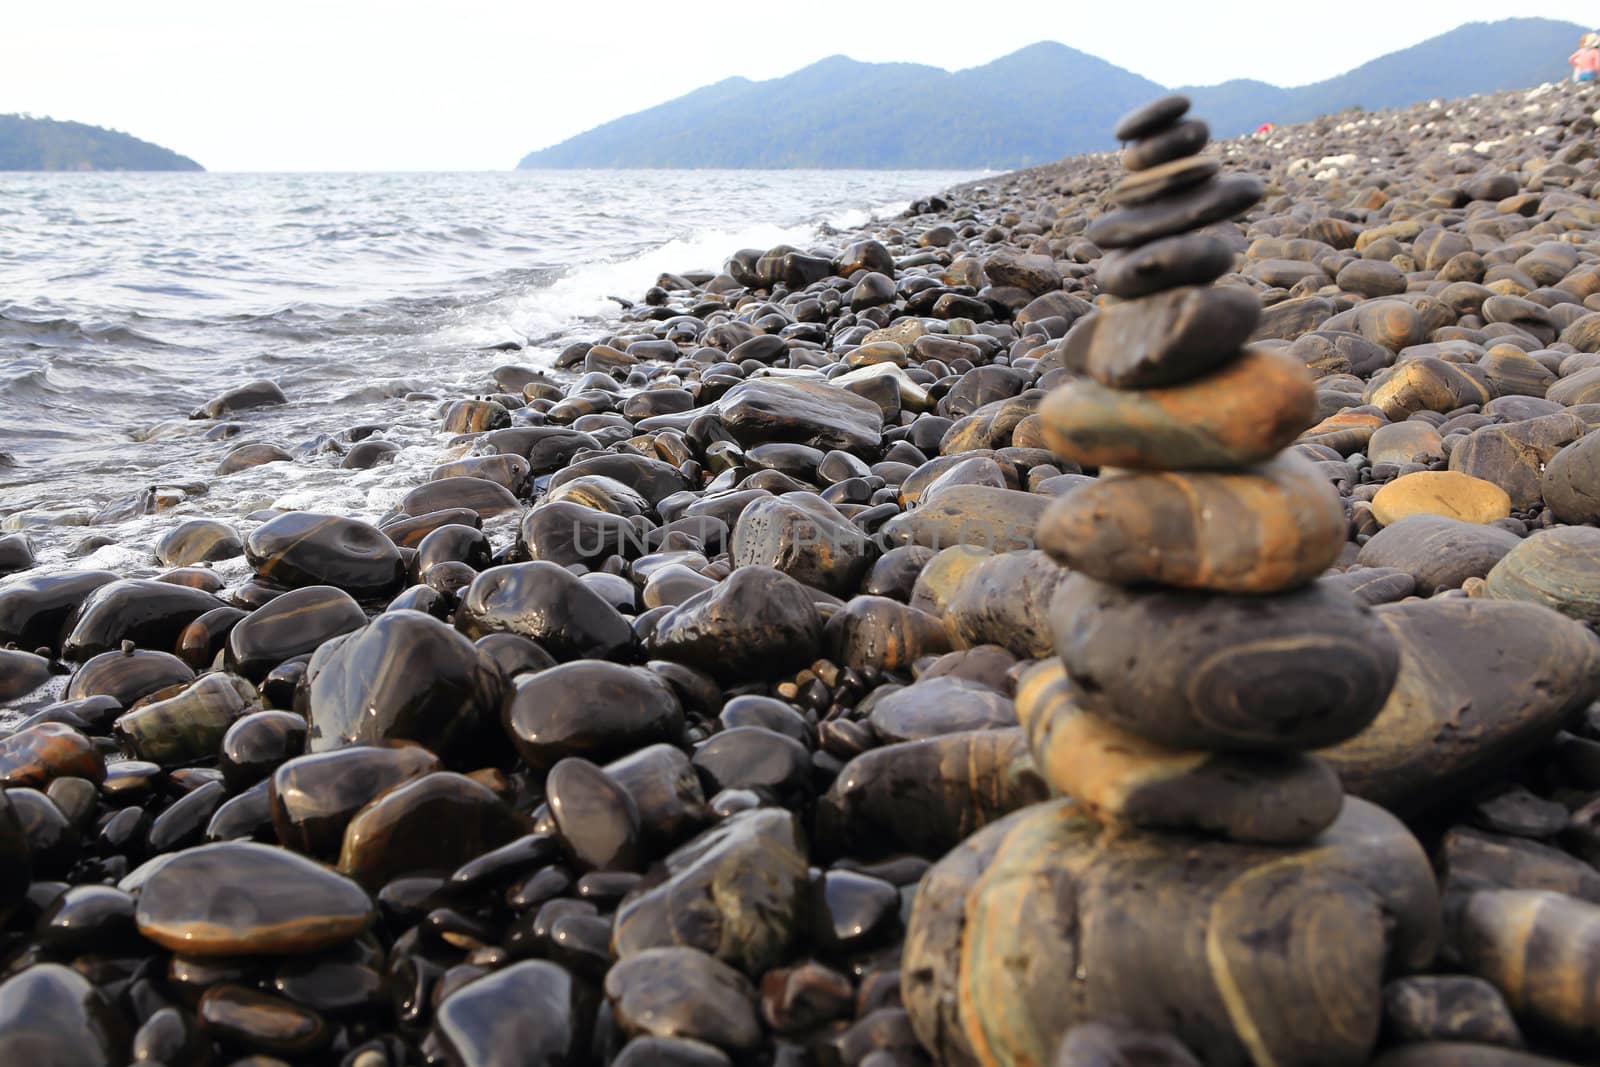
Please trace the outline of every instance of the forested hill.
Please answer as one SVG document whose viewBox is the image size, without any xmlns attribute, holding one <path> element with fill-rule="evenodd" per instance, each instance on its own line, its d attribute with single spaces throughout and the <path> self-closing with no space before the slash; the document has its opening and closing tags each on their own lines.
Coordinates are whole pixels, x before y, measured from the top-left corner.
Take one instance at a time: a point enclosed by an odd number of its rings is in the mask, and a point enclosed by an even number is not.
<svg viewBox="0 0 1600 1067">
<path fill-rule="evenodd" d="M 14 114 L 0 115 L 0 171 L 200 171 L 204 169 L 199 163 L 170 150 L 123 133 L 81 123 Z"/>
<path fill-rule="evenodd" d="M 1121 113 L 1165 91 L 1162 85 L 1063 44 L 1043 41 L 983 66 L 953 72 L 910 63 L 864 63 L 836 55 L 784 77 L 761 81 L 733 77 L 644 111 L 625 116 L 522 158 L 520 168 L 770 168 L 811 167 L 1012 169 L 1111 147 L 1108 131 Z M 1567 75 L 1566 59 L 1586 27 L 1547 19 L 1520 18 L 1491 23 L 1470 23 L 1327 80 L 1290 89 L 1242 79 L 1186 90 L 1220 137 L 1243 133 L 1265 122 L 1295 122 L 1357 106 L 1379 109 L 1559 80 Z"/>
</svg>

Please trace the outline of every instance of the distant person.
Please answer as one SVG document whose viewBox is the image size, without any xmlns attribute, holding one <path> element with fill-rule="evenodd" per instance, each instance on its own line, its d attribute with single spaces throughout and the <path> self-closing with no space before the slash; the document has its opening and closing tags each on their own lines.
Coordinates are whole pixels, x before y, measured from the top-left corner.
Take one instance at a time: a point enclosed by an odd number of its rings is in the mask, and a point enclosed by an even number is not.
<svg viewBox="0 0 1600 1067">
<path fill-rule="evenodd" d="M 1254 132 L 1254 136 L 1259 137 L 1265 137 L 1271 135 L 1275 129 L 1275 125 L 1271 122 L 1263 122 Z"/>
<path fill-rule="evenodd" d="M 1573 83 L 1593 82 L 1600 71 L 1600 35 L 1592 32 L 1582 36 L 1578 49 L 1568 59 L 1573 68 Z"/>
</svg>

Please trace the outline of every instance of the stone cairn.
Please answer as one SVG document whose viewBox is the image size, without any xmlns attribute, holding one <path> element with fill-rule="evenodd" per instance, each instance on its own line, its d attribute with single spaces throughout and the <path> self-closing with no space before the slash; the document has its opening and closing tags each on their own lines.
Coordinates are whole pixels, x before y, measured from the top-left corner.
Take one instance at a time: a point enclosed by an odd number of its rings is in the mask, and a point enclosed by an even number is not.
<svg viewBox="0 0 1600 1067">
<path fill-rule="evenodd" d="M 1063 798 L 1030 807 L 975 834 L 932 869 L 917 895 L 905 960 L 906 1003 L 921 1040 L 946 1063 L 1044 1064 L 1091 1063 L 1105 1042 L 1176 1042 L 1164 1062 L 1223 1065 L 1364 1063 L 1378 1036 L 1384 973 L 1427 964 L 1440 936 L 1435 879 L 1418 841 L 1384 809 L 1344 795 L 1337 774 L 1314 751 L 1356 736 L 1383 707 L 1400 667 L 1398 644 L 1374 614 L 1343 589 L 1315 581 L 1339 556 L 1349 527 L 1338 493 L 1309 462 L 1285 450 L 1314 420 L 1314 385 L 1299 359 L 1248 344 L 1261 310 L 1252 291 L 1209 284 L 1234 268 L 1233 245 L 1205 229 L 1247 211 L 1264 192 L 1255 177 L 1219 174 L 1217 159 L 1199 155 L 1209 131 L 1175 95 L 1129 114 L 1116 128 L 1128 174 L 1086 236 L 1108 252 L 1098 278 L 1111 300 L 1063 339 L 1059 356 L 1074 378 L 1047 397 L 1040 414 L 1052 451 L 1102 475 L 1054 502 L 1039 524 L 1038 544 L 1071 571 L 1050 608 L 1057 655 L 1021 680 L 1016 705 L 1038 770 Z"/>
</svg>

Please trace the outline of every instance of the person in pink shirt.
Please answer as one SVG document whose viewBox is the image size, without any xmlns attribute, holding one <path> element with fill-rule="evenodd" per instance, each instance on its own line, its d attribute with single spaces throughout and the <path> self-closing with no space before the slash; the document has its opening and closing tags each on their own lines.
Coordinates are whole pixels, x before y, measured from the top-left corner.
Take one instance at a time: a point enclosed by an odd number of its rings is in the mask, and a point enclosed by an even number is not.
<svg viewBox="0 0 1600 1067">
<path fill-rule="evenodd" d="M 1578 83 L 1594 81 L 1600 69 L 1600 35 L 1588 32 L 1580 41 L 1578 49 L 1568 59 L 1573 68 L 1573 82 Z"/>
</svg>

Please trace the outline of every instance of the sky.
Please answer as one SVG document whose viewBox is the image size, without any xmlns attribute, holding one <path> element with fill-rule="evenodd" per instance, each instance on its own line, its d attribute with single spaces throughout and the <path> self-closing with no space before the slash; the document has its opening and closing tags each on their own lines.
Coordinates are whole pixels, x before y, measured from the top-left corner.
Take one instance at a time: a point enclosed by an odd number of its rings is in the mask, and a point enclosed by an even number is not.
<svg viewBox="0 0 1600 1067">
<path fill-rule="evenodd" d="M 952 70 L 980 65 L 1040 40 L 1054 39 L 1166 85 L 1210 84 L 1242 76 L 1289 87 L 1321 80 L 1471 21 L 1536 15 L 1588 24 L 1600 11 L 1592 2 L 1532 2 L 1509 10 L 1501 0 L 1458 0 L 1448 5 L 1343 0 L 1320 13 L 1300 4 L 1294 17 L 1265 17 L 1261 4 L 1154 0 L 1095 9 L 1063 0 L 1008 0 L 993 10 L 969 0 L 920 0 L 916 3 L 707 4 L 666 0 L 452 0 L 277 0 L 264 4 L 192 0 L 11 0 L 0 23 L 0 112 L 22 112 L 116 128 L 191 156 L 213 171 L 504 170 L 527 152 L 730 76 L 773 79 L 837 53 L 864 61 L 919 62 Z"/>
</svg>

